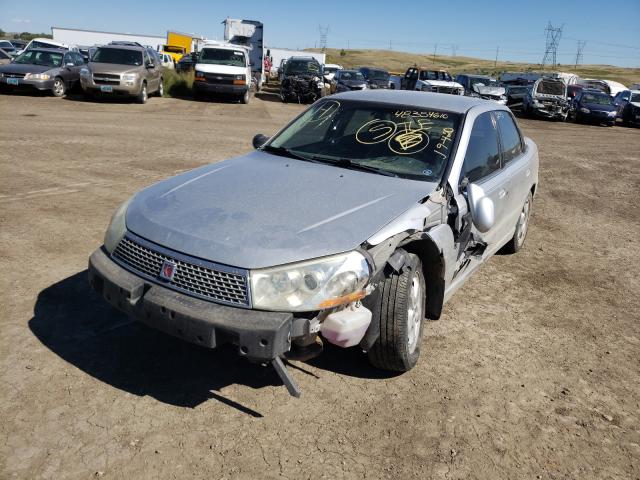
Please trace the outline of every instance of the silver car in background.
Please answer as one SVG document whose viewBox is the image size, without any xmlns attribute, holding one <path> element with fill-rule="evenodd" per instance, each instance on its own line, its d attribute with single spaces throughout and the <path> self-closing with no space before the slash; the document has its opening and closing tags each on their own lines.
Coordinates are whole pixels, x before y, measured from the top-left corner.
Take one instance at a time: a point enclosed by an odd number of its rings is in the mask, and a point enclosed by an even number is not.
<svg viewBox="0 0 640 480">
<path fill-rule="evenodd" d="M 237 346 L 239 355 L 260 363 L 271 362 L 293 396 L 300 392 L 280 358 L 307 359 L 322 352 L 322 338 L 341 347 L 359 346 L 376 368 L 404 372 L 414 367 L 420 357 L 424 319 L 438 320 L 445 303 L 479 266 L 500 250 L 516 253 L 524 244 L 538 182 L 538 150 L 533 141 L 523 136 L 508 107 L 472 97 L 409 91 L 367 90 L 335 94 L 315 103 L 272 138 L 256 134 L 253 153 L 202 167 L 150 186 L 130 198 L 114 214 L 103 244 L 89 259 L 89 280 L 94 289 L 115 307 L 153 327 L 199 345 L 212 348 L 229 341 Z"/>
</svg>

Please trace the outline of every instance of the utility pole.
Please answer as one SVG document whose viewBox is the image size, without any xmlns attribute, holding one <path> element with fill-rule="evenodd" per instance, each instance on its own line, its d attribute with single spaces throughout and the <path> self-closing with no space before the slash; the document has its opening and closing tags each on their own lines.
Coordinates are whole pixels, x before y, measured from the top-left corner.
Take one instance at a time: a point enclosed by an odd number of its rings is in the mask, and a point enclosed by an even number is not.
<svg viewBox="0 0 640 480">
<path fill-rule="evenodd" d="M 436 59 L 436 55 L 437 51 L 438 43 L 435 43 L 434 48 L 433 59 L 433 63 L 435 63 Z"/>
<path fill-rule="evenodd" d="M 320 47 L 322 52 L 326 51 L 327 45 L 327 38 L 329 30 L 329 26 L 323 27 L 320 24 L 319 28 L 320 38 Z"/>
<path fill-rule="evenodd" d="M 455 57 L 457 53 L 458 45 L 456 44 L 452 44 L 451 47 L 452 52 L 452 56 Z"/>
<path fill-rule="evenodd" d="M 393 41 L 389 40 L 389 50 L 392 50 L 392 42 Z"/>
<path fill-rule="evenodd" d="M 494 64 L 494 68 L 497 68 L 497 63 L 499 51 L 499 46 L 497 46 L 496 51 L 495 61 Z"/>
<path fill-rule="evenodd" d="M 584 41 L 578 40 L 576 57 L 575 60 L 575 67 L 573 68 L 577 69 L 577 66 L 582 63 L 583 57 L 583 50 L 586 44 L 586 41 Z"/>
</svg>

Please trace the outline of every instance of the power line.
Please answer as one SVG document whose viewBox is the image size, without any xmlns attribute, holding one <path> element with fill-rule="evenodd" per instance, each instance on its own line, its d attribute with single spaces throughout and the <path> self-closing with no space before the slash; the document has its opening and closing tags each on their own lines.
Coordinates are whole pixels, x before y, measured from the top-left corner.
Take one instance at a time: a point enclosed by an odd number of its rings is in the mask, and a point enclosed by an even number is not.
<svg viewBox="0 0 640 480">
<path fill-rule="evenodd" d="M 563 26 L 558 27 L 554 27 L 549 20 L 547 27 L 545 28 L 546 40 L 546 44 L 545 53 L 542 61 L 542 65 L 543 69 L 545 65 L 549 61 L 554 69 L 557 64 L 557 51 L 562 34 Z"/>
<path fill-rule="evenodd" d="M 583 51 L 586 44 L 586 41 L 584 41 L 578 40 L 576 57 L 575 58 L 575 67 L 576 69 L 578 65 L 582 63 L 583 57 Z"/>
</svg>

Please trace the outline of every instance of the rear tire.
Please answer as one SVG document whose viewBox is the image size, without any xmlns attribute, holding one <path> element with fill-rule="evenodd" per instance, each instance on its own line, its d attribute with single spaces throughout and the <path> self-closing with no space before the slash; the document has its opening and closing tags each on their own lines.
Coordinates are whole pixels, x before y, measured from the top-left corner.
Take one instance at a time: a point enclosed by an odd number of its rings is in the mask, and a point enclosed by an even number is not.
<svg viewBox="0 0 640 480">
<path fill-rule="evenodd" d="M 164 88 L 163 79 L 161 76 L 157 92 L 158 97 L 163 97 L 164 95 Z"/>
<path fill-rule="evenodd" d="M 533 197 L 531 192 L 529 192 L 518 219 L 515 232 L 512 238 L 503 248 L 504 253 L 511 254 L 517 253 L 523 246 L 527 235 L 530 218 L 533 207 Z"/>
<path fill-rule="evenodd" d="M 148 96 L 147 90 L 147 86 L 146 82 L 143 82 L 139 93 L 136 97 L 136 102 L 140 104 L 144 104 L 147 102 Z"/>
<path fill-rule="evenodd" d="M 380 283 L 376 304 L 372 306 L 373 315 L 372 322 L 379 322 L 380 330 L 380 335 L 368 353 L 368 357 L 371 364 L 379 369 L 401 372 L 405 372 L 413 368 L 419 359 L 425 312 L 425 281 L 420 260 L 415 254 L 408 254 L 408 261 L 400 273 L 393 271 Z"/>
<path fill-rule="evenodd" d="M 58 77 L 54 78 L 54 83 L 52 88 L 52 92 L 53 96 L 58 97 L 62 97 L 65 95 L 66 91 L 66 86 L 62 78 Z"/>
</svg>

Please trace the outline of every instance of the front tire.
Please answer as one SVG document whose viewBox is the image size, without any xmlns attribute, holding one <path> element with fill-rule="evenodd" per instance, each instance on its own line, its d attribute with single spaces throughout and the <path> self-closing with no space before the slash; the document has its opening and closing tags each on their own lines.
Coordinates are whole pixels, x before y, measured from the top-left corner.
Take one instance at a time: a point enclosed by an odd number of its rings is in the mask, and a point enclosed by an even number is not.
<svg viewBox="0 0 640 480">
<path fill-rule="evenodd" d="M 520 213 L 513 238 L 504 246 L 504 252 L 510 254 L 517 253 L 523 246 L 525 241 L 533 205 L 533 197 L 531 192 L 529 192 L 526 200 Z"/>
<path fill-rule="evenodd" d="M 143 82 L 139 93 L 136 98 L 136 102 L 140 104 L 144 104 L 147 102 L 148 96 L 147 90 L 147 86 L 146 82 Z"/>
<path fill-rule="evenodd" d="M 240 103 L 243 104 L 248 104 L 250 100 L 250 93 L 248 89 L 240 96 Z"/>
<path fill-rule="evenodd" d="M 52 92 L 53 96 L 58 97 L 62 97 L 65 95 L 66 91 L 66 86 L 62 78 L 58 77 L 54 78 L 54 83 L 52 88 Z"/>
<path fill-rule="evenodd" d="M 379 322 L 380 335 L 368 353 L 368 357 L 371 364 L 379 369 L 401 372 L 405 372 L 413 368 L 419 359 L 425 312 L 425 281 L 420 260 L 415 254 L 408 254 L 408 260 L 400 274 L 394 271 L 388 274 L 378 287 L 380 291 L 372 308 L 373 315 L 372 322 Z"/>
</svg>

